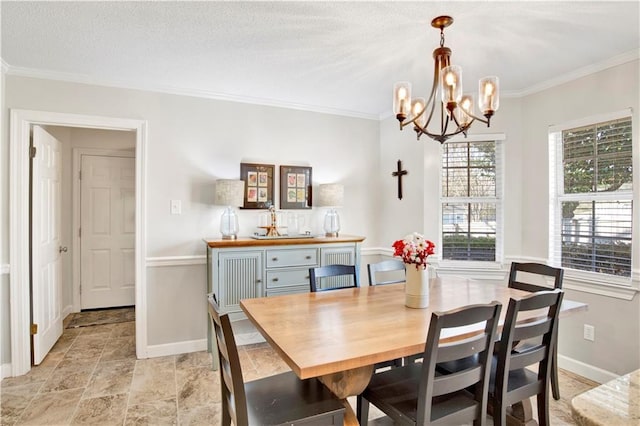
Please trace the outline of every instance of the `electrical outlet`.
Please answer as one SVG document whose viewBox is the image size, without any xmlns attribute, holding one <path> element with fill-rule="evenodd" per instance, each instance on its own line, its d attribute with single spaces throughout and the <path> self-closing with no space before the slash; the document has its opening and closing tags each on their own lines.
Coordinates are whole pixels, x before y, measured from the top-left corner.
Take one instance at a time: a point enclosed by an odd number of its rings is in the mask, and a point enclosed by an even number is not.
<svg viewBox="0 0 640 426">
<path fill-rule="evenodd" d="M 595 339 L 595 327 L 591 325 L 585 324 L 584 325 L 583 336 L 585 340 L 588 340 L 593 342 Z"/>
<path fill-rule="evenodd" d="M 180 215 L 181 213 L 181 201 L 179 200 L 171 200 L 170 207 L 171 205 L 170 210 L 172 215 Z"/>
</svg>

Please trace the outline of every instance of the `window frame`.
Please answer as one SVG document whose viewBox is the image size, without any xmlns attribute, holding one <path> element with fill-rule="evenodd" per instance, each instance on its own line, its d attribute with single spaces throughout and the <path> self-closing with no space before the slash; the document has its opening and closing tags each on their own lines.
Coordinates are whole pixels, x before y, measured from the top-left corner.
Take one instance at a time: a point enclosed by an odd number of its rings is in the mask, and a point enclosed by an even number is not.
<svg viewBox="0 0 640 426">
<path fill-rule="evenodd" d="M 562 202 L 574 200 L 586 200 L 582 197 L 589 197 L 597 201 L 619 200 L 624 201 L 636 201 L 632 215 L 632 236 L 631 273 L 629 277 L 618 276 L 597 272 L 568 268 L 564 268 L 564 282 L 566 288 L 630 300 L 636 292 L 640 290 L 638 269 L 639 263 L 637 259 L 640 246 L 638 212 L 640 208 L 639 201 L 638 175 L 640 171 L 637 162 L 638 139 L 633 112 L 630 108 L 619 111 L 591 116 L 548 127 L 549 166 L 549 200 L 548 261 L 551 266 L 561 267 L 562 262 L 560 244 L 562 243 L 560 238 L 556 238 L 560 233 L 562 222 L 561 216 Z M 595 125 L 625 118 L 629 118 L 631 122 L 632 146 L 632 191 L 625 190 L 610 192 L 575 194 L 564 194 L 564 180 L 562 132 L 566 130 Z"/>
<path fill-rule="evenodd" d="M 504 162 L 505 155 L 504 150 L 504 142 L 506 138 L 504 133 L 480 134 L 453 137 L 445 143 L 474 143 L 491 142 L 495 143 L 496 153 L 495 157 L 496 193 L 494 197 L 443 197 L 443 148 L 441 146 L 439 166 L 439 224 L 437 249 L 438 265 L 438 270 L 454 269 L 458 271 L 462 270 L 477 273 L 484 271 L 501 271 L 498 275 L 491 272 L 489 278 L 502 277 L 502 267 L 504 260 L 504 192 L 504 175 L 505 171 Z M 486 202 L 495 203 L 496 213 L 496 229 L 495 260 L 491 261 L 465 260 L 449 260 L 443 258 L 443 205 L 452 202 L 465 203 Z"/>
</svg>

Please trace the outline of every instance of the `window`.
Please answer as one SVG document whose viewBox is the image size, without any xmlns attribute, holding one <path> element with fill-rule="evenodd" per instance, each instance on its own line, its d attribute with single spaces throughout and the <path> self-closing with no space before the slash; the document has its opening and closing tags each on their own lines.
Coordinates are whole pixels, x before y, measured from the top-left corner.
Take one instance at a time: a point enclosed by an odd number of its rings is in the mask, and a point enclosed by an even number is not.
<svg viewBox="0 0 640 426">
<path fill-rule="evenodd" d="M 550 255 L 552 263 L 570 269 L 630 278 L 632 271 L 632 229 L 633 211 L 632 168 L 632 129 L 630 111 L 624 111 L 605 118 L 594 119 L 591 123 L 582 123 L 578 126 L 560 126 L 550 131 L 550 156 L 551 164 L 550 195 Z"/>
<path fill-rule="evenodd" d="M 442 165 L 441 212 L 442 231 L 441 258 L 447 260 L 494 262 L 501 258 L 500 244 L 501 240 L 500 220 L 501 216 L 501 142 L 494 140 L 470 141 L 450 142 L 443 145 Z"/>
</svg>

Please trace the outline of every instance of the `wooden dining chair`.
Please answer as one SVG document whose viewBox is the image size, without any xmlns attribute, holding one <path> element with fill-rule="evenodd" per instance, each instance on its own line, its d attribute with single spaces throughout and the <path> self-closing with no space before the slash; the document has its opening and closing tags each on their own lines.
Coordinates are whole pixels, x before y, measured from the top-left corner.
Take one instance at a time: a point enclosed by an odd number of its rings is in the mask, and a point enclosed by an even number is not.
<svg viewBox="0 0 640 426">
<path fill-rule="evenodd" d="M 537 396 L 538 424 L 542 426 L 549 425 L 549 387 L 552 356 L 554 352 L 558 325 L 558 317 L 564 292 L 558 288 L 552 291 L 541 291 L 519 299 L 510 299 L 500 341 L 496 353 L 495 373 L 492 377 L 492 386 L 490 390 L 490 398 L 493 405 L 494 424 L 497 426 L 506 425 L 506 411 L 509 406 L 533 396 Z M 523 351 L 512 350 L 513 342 L 536 338 L 541 336 L 540 343 Z M 526 315 L 527 311 L 546 309 L 546 315 L 543 319 L 535 321 L 522 321 L 521 317 Z M 537 372 L 525 368 L 537 365 Z"/>
<path fill-rule="evenodd" d="M 400 260 L 394 259 L 386 260 L 375 263 L 371 263 L 367 265 L 369 285 L 380 285 L 404 282 L 406 276 L 404 263 Z M 378 277 L 385 277 L 382 279 L 378 279 Z"/>
<path fill-rule="evenodd" d="M 512 262 L 511 267 L 508 285 L 509 287 L 531 292 L 546 291 L 552 288 L 561 289 L 563 282 L 563 269 L 537 263 L 524 263 Z M 557 340 L 554 345 L 555 350 L 552 355 L 551 374 L 551 383 L 553 398 L 559 400 L 560 396 L 557 361 Z M 516 346 L 516 350 L 526 350 L 532 345 L 528 342 L 519 342 Z M 552 282 L 547 284 L 549 278 Z"/>
<path fill-rule="evenodd" d="M 309 268 L 310 286 L 310 292 L 316 292 L 348 288 L 359 287 L 359 275 L 358 268 L 354 265 L 345 265 L 336 264 L 319 267 Z"/>
<path fill-rule="evenodd" d="M 433 312 L 431 318 L 422 363 L 413 363 L 373 375 L 369 384 L 357 398 L 357 414 L 360 425 L 367 425 L 369 404 L 373 404 L 393 420 L 395 424 L 410 425 L 439 424 L 463 424 L 473 421 L 474 425 L 484 425 L 486 421 L 487 397 L 490 367 L 501 304 L 495 301 L 485 305 L 473 305 L 446 312 Z M 480 324 L 479 333 L 466 339 L 441 345 L 439 344 L 443 331 L 449 328 Z M 468 366 L 465 370 L 451 374 L 436 373 L 436 363 L 458 360 L 459 359 L 470 359 L 473 364 Z M 466 389 L 476 385 L 473 393 Z"/>
<path fill-rule="evenodd" d="M 367 266 L 369 286 L 391 284 L 404 282 L 406 277 L 405 266 L 402 261 L 395 259 L 391 259 L 369 264 Z M 395 368 L 403 365 L 403 357 L 391 360 L 382 362 L 375 364 L 375 370 L 386 367 L 390 367 Z M 378 278 L 383 277 L 382 280 Z M 408 362 L 406 359 L 404 362 Z"/>
<path fill-rule="evenodd" d="M 216 298 L 211 295 L 208 299 L 208 310 L 213 324 L 220 361 L 220 378 L 222 409 L 222 426 L 287 425 L 317 424 L 326 425 L 343 425 L 345 408 L 340 400 L 319 381 L 314 378 L 301 380 L 292 372 L 283 373 L 244 383 L 239 357 L 228 314 L 221 314 Z"/>
</svg>

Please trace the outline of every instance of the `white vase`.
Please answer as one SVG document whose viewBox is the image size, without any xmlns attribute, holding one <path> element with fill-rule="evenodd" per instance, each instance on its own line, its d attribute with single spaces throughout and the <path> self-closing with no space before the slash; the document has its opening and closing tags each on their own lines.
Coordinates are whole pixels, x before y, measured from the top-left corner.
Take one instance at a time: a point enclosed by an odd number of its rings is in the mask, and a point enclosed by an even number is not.
<svg viewBox="0 0 640 426">
<path fill-rule="evenodd" d="M 428 270 L 421 267 L 416 269 L 416 265 L 412 264 L 406 264 L 405 305 L 410 308 L 424 308 L 428 306 L 429 302 L 429 279 Z"/>
</svg>

